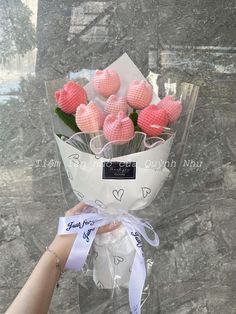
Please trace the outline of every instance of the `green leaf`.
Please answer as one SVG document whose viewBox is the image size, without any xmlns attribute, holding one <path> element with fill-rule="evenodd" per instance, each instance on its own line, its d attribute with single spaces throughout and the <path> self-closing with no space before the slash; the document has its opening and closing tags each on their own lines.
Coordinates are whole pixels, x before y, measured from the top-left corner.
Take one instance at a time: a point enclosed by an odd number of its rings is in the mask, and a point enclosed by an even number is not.
<svg viewBox="0 0 236 314">
<path fill-rule="evenodd" d="M 75 121 L 75 117 L 71 114 L 68 114 L 62 111 L 60 108 L 56 107 L 55 112 L 62 121 L 76 133 L 81 131 L 77 126 Z"/>
<path fill-rule="evenodd" d="M 136 130 L 134 131 L 141 132 L 142 132 L 142 130 L 137 124 L 134 129 Z"/>
<path fill-rule="evenodd" d="M 134 126 L 137 126 L 138 115 L 137 112 L 132 112 L 132 114 L 131 112 L 129 116 L 130 118 L 133 122 Z"/>
</svg>

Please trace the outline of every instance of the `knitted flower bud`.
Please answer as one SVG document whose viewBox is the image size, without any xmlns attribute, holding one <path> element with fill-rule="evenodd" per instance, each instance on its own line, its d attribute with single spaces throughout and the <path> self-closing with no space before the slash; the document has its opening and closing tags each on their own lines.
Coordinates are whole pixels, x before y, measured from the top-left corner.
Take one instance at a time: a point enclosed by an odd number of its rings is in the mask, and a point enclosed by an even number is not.
<svg viewBox="0 0 236 314">
<path fill-rule="evenodd" d="M 123 111 L 123 112 L 127 113 L 128 109 L 128 106 L 126 98 L 122 96 L 112 95 L 107 99 L 107 100 L 106 104 L 105 109 L 106 112 L 111 114 L 111 113 L 117 116 L 119 111 Z"/>
<path fill-rule="evenodd" d="M 143 81 L 133 80 L 130 84 L 128 88 L 127 95 L 127 99 L 129 106 L 135 109 L 139 109 L 140 110 L 148 106 L 152 100 L 153 92 L 151 85 L 144 80 Z"/>
<path fill-rule="evenodd" d="M 80 130 L 84 132 L 96 132 L 101 129 L 104 121 L 104 114 L 101 110 L 94 102 L 90 101 L 88 105 L 81 104 L 77 109 L 76 112 L 76 123 Z"/>
<path fill-rule="evenodd" d="M 55 95 L 56 101 L 59 107 L 62 111 L 66 113 L 71 114 L 75 113 L 77 108 L 81 103 L 86 104 L 87 100 L 87 97 L 85 89 L 74 81 L 70 81 L 64 85 L 63 88 L 55 92 Z"/>
<path fill-rule="evenodd" d="M 117 93 L 120 87 L 120 80 L 119 76 L 115 70 L 111 69 L 107 69 L 103 70 L 96 70 L 95 74 L 93 78 L 93 84 L 95 91 L 106 98 L 113 94 Z"/>
<path fill-rule="evenodd" d="M 165 109 L 168 115 L 169 123 L 175 123 L 178 119 L 182 111 L 182 105 L 180 101 L 175 101 L 173 97 L 174 96 L 165 96 L 157 105 L 158 109 Z"/>
<path fill-rule="evenodd" d="M 144 132 L 149 136 L 157 136 L 161 134 L 168 123 L 168 116 L 165 110 L 163 109 L 158 109 L 156 105 L 150 105 L 144 109 L 139 113 L 138 120 L 138 125 L 142 130 Z"/>
<path fill-rule="evenodd" d="M 132 121 L 124 112 L 120 111 L 117 117 L 113 114 L 109 114 L 105 119 L 103 127 L 103 130 L 105 138 L 109 141 L 120 141 L 123 143 L 122 144 L 126 142 L 131 139 L 134 135 L 134 126 Z"/>
</svg>

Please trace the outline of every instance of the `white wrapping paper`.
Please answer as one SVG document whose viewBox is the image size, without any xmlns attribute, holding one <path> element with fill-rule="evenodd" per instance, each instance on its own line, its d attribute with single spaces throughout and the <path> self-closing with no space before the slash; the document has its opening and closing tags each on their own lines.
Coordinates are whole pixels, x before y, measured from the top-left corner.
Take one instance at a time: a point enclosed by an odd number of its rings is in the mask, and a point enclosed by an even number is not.
<svg viewBox="0 0 236 314">
<path fill-rule="evenodd" d="M 113 180 L 102 179 L 104 162 L 109 160 L 102 158 L 97 159 L 95 155 L 90 154 L 78 151 L 78 149 L 63 141 L 56 135 L 56 139 L 65 168 L 73 190 L 79 200 L 91 205 L 95 204 L 105 211 L 112 214 L 117 214 L 140 209 L 147 207 L 155 198 L 169 174 L 169 170 L 163 166 L 167 159 L 173 140 L 173 136 L 158 146 L 146 151 L 116 158 L 111 162 L 136 162 L 136 179 Z"/>
<path fill-rule="evenodd" d="M 124 227 L 120 225 L 119 229 L 113 231 L 107 234 L 100 234 L 96 236 L 93 246 L 94 246 L 94 253 L 93 262 L 94 266 L 93 277 L 94 281 L 99 288 L 105 288 L 110 289 L 115 288 L 121 286 L 128 288 L 131 270 L 134 258 L 135 252 L 134 248 L 126 231 Z"/>
</svg>

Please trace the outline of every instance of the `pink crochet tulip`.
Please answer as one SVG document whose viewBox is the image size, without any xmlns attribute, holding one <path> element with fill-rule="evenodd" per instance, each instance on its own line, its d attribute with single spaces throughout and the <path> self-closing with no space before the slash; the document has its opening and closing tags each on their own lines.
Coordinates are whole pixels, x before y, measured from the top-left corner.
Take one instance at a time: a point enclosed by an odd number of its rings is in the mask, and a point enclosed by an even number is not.
<svg viewBox="0 0 236 314">
<path fill-rule="evenodd" d="M 138 125 L 142 130 L 145 133 L 149 136 L 157 136 L 161 134 L 168 123 L 168 116 L 165 110 L 163 109 L 158 109 L 156 105 L 150 105 L 144 109 L 139 113 L 138 118 Z"/>
<path fill-rule="evenodd" d="M 56 101 L 60 109 L 66 113 L 71 114 L 75 113 L 78 106 L 83 103 L 84 105 L 87 101 L 87 97 L 85 89 L 74 81 L 70 81 L 64 85 L 63 88 L 55 92 L 55 95 Z"/>
<path fill-rule="evenodd" d="M 165 109 L 168 115 L 169 123 L 175 123 L 178 119 L 182 111 L 182 105 L 180 101 L 175 101 L 173 97 L 174 96 L 165 96 L 157 105 L 158 109 Z"/>
<path fill-rule="evenodd" d="M 121 141 L 120 144 L 123 144 L 130 140 L 134 135 L 134 126 L 132 121 L 124 112 L 120 111 L 117 117 L 113 114 L 109 114 L 105 119 L 103 127 L 103 130 L 105 138 L 109 141 Z"/>
<path fill-rule="evenodd" d="M 84 132 L 96 132 L 101 129 L 104 121 L 104 115 L 100 108 L 93 102 L 91 100 L 88 105 L 81 104 L 77 109 L 76 112 L 76 123 L 80 130 Z"/>
<path fill-rule="evenodd" d="M 93 85 L 96 92 L 103 96 L 107 98 L 108 97 L 113 94 L 114 94 L 119 90 L 120 86 L 120 80 L 119 76 L 115 70 L 111 69 L 106 69 L 104 70 L 96 70 L 95 74 L 93 78 Z"/>
<path fill-rule="evenodd" d="M 106 112 L 111 114 L 111 113 L 117 116 L 119 111 L 123 111 L 123 112 L 127 113 L 128 109 L 128 106 L 126 98 L 122 96 L 112 95 L 107 99 L 107 100 L 106 104 L 105 109 Z"/>
<path fill-rule="evenodd" d="M 132 108 L 141 110 L 149 105 L 152 99 L 153 93 L 152 88 L 150 84 L 143 80 L 144 81 L 133 80 L 130 84 L 128 88 L 127 95 L 127 99 L 128 103 Z"/>
</svg>

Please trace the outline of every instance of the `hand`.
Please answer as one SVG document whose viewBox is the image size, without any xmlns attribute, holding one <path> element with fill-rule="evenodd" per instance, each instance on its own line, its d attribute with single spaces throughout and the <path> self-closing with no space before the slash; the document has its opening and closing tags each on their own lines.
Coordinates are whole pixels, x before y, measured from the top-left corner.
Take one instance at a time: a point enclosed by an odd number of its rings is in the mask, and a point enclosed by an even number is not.
<svg viewBox="0 0 236 314">
<path fill-rule="evenodd" d="M 49 247 L 60 257 L 62 265 L 62 268 L 64 268 L 66 262 L 70 252 L 73 244 L 76 237 L 76 234 L 72 234 L 68 235 L 57 235 Z M 87 206 L 86 204 L 81 202 L 72 208 L 68 210 L 65 214 L 66 217 L 71 216 L 78 215 L 82 213 L 84 213 L 83 212 Z M 120 223 L 114 223 L 99 228 L 97 232 L 97 234 L 110 232 L 118 228 L 122 224 Z"/>
</svg>

